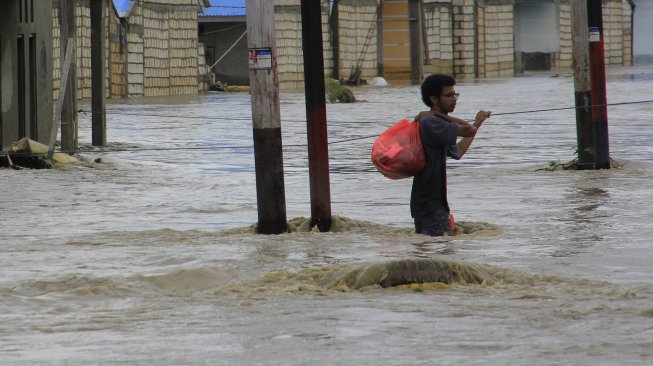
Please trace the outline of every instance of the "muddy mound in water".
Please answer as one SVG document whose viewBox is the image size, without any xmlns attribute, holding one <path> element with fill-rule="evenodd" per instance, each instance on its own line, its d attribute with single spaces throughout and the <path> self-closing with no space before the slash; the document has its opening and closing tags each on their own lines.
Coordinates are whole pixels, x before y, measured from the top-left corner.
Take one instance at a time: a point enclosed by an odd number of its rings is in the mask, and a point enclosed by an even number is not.
<svg viewBox="0 0 653 366">
<path fill-rule="evenodd" d="M 449 284 L 455 283 L 466 284 L 493 284 L 496 280 L 479 265 L 436 259 L 403 259 L 393 261 L 355 266 L 329 284 L 328 288 L 339 288 L 343 286 L 353 289 L 358 289 L 370 286 L 378 285 L 382 287 L 389 287 L 414 283 L 435 282 Z"/>
<path fill-rule="evenodd" d="M 285 282 L 298 283 L 309 288 L 349 291 L 361 289 L 374 286 L 389 287 L 417 283 L 438 283 L 451 284 L 456 283 L 466 285 L 481 284 L 493 285 L 497 280 L 486 266 L 472 263 L 468 263 L 438 259 L 405 259 L 374 263 L 356 264 L 351 264 L 336 266 L 328 266 L 306 269 L 293 273 L 281 273 L 271 274 L 267 276 L 268 285 L 278 281 Z"/>
</svg>

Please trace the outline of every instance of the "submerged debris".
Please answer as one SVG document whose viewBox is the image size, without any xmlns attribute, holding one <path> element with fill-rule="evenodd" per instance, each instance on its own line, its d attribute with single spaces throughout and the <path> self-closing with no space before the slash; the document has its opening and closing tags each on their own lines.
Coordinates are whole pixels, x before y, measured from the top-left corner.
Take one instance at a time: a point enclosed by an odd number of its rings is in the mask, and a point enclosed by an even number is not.
<svg viewBox="0 0 653 366">
<path fill-rule="evenodd" d="M 536 170 L 554 171 L 563 170 L 580 170 L 578 163 L 578 157 L 568 162 L 562 162 L 559 160 L 550 161 L 548 165 L 544 167 Z M 622 167 L 626 164 L 617 160 L 610 158 L 610 168 L 618 168 Z"/>
<path fill-rule="evenodd" d="M 48 146 L 27 138 L 23 138 L 11 145 L 8 152 L 4 156 L 0 156 L 0 166 L 9 167 L 16 169 L 22 169 L 26 168 L 37 169 L 47 169 L 52 168 L 52 163 L 71 163 L 80 161 L 78 159 L 68 154 L 59 152 L 54 153 L 52 162 L 47 159 L 48 150 Z"/>
<path fill-rule="evenodd" d="M 209 89 L 213 91 L 235 92 L 249 92 L 250 87 L 248 86 L 232 86 L 218 80 L 214 82 L 210 83 Z"/>
<path fill-rule="evenodd" d="M 336 102 L 345 103 L 352 103 L 357 101 L 352 91 L 347 87 L 341 84 L 341 82 L 335 79 L 327 79 L 325 84 L 325 88 L 327 93 L 327 97 L 328 101 L 332 103 Z"/>
</svg>

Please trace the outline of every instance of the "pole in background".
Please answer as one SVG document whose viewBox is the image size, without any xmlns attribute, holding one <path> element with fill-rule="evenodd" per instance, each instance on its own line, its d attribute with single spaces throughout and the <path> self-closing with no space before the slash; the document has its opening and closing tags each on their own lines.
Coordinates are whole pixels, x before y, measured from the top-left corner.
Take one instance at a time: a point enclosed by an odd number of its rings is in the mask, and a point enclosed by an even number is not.
<svg viewBox="0 0 653 366">
<path fill-rule="evenodd" d="M 610 169 L 610 164 L 606 93 L 605 76 L 604 46 L 602 16 L 602 0 L 587 0 L 587 12 L 589 32 L 590 63 L 592 92 L 591 96 L 593 108 L 592 113 L 595 153 L 595 169 Z"/>
<path fill-rule="evenodd" d="M 66 80 L 60 80 L 60 88 L 64 88 L 65 90 L 61 112 L 61 150 L 69 152 L 76 151 L 78 147 L 76 81 L 76 57 L 72 57 L 69 68 Z M 76 54 L 75 4 L 75 0 L 59 0 L 59 7 L 60 35 L 60 55 L 63 68 L 63 61 L 68 47 L 71 47 L 73 56 Z"/>
<path fill-rule="evenodd" d="M 311 227 L 316 225 L 321 232 L 328 232 L 331 227 L 331 210 L 327 135 L 326 120 L 326 107 L 324 75 L 324 67 L 322 33 L 321 2 L 313 0 L 301 0 L 302 32 L 302 38 L 304 65 L 305 93 L 307 120 L 308 150 L 310 188 L 311 202 Z"/>
<path fill-rule="evenodd" d="M 332 78 L 336 80 L 340 80 L 340 53 L 339 16 L 339 0 L 332 0 L 329 17 L 329 27 L 331 31 L 331 44 L 333 64 Z"/>
<path fill-rule="evenodd" d="M 591 86 L 589 68 L 589 38 L 587 22 L 587 4 L 583 1 L 571 1 L 572 33 L 572 46 L 574 74 L 574 81 L 576 113 L 578 170 L 594 169 L 594 136 L 592 120 L 591 97 Z"/>
<path fill-rule="evenodd" d="M 92 0 L 90 4 L 91 32 L 91 68 L 92 90 L 92 146 L 104 146 L 107 144 L 106 131 L 106 80 L 104 67 L 106 58 L 106 41 L 107 37 L 106 30 L 106 0 Z"/>
<path fill-rule="evenodd" d="M 264 234 L 279 234 L 287 231 L 287 220 L 286 215 L 281 132 L 280 121 L 280 105 L 276 53 L 274 19 L 274 2 L 269 0 L 246 0 L 246 17 L 248 41 L 250 88 L 251 92 L 254 147 L 257 195 L 258 222 L 257 232 Z"/>
<path fill-rule="evenodd" d="M 411 85 L 420 85 L 422 81 L 422 66 L 423 62 L 422 55 L 421 12 L 420 3 L 422 2 L 418 0 L 409 0 L 408 7 L 409 5 L 409 34 L 411 73 Z"/>
</svg>

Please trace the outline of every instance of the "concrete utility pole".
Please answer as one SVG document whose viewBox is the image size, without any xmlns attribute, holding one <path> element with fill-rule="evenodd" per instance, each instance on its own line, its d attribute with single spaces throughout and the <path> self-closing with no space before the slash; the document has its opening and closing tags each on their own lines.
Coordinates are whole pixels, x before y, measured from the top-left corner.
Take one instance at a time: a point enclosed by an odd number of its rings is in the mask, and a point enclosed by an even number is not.
<svg viewBox="0 0 653 366">
<path fill-rule="evenodd" d="M 91 0 L 90 5 L 91 29 L 91 67 L 92 89 L 92 146 L 105 146 L 107 143 L 106 130 L 106 76 L 104 67 L 106 58 L 106 41 L 107 37 L 106 24 L 106 0 Z"/>
<path fill-rule="evenodd" d="M 72 57 L 66 80 L 60 80 L 60 89 L 66 84 L 61 113 L 61 150 L 69 152 L 76 151 L 78 147 L 77 114 L 76 79 L 76 57 Z M 68 46 L 72 47 L 72 54 L 75 55 L 76 42 L 75 11 L 75 0 L 59 0 L 59 7 L 60 35 L 60 56 L 63 63 Z M 72 38 L 72 42 L 68 41 Z"/>
<path fill-rule="evenodd" d="M 269 0 L 246 0 L 246 15 L 249 55 L 249 68 L 251 95 L 257 194 L 258 218 L 258 232 L 264 234 L 279 234 L 287 231 L 287 220 L 286 215 L 281 132 L 280 121 L 280 105 L 276 53 L 274 19 L 274 2 Z"/>
<path fill-rule="evenodd" d="M 329 172 L 327 131 L 323 49 L 322 38 L 321 2 L 313 0 L 301 0 L 302 30 L 302 38 L 304 65 L 305 91 L 307 118 L 308 152 L 311 202 L 311 227 L 316 225 L 321 232 L 328 232 L 331 226 L 331 210 Z"/>
<path fill-rule="evenodd" d="M 594 135 L 595 157 L 595 169 L 609 169 L 610 165 L 606 94 L 605 77 L 604 45 L 602 15 L 602 0 L 587 0 L 588 6 L 588 15 L 589 37 L 590 59 L 591 81 L 592 89 L 592 115 Z"/>
<path fill-rule="evenodd" d="M 584 170 L 594 168 L 594 140 L 592 120 L 591 97 L 591 86 L 589 68 L 589 38 L 587 22 L 587 5 L 585 0 L 571 1 L 572 31 L 572 51 L 573 55 L 574 77 L 575 99 L 576 113 L 578 169 Z"/>
</svg>

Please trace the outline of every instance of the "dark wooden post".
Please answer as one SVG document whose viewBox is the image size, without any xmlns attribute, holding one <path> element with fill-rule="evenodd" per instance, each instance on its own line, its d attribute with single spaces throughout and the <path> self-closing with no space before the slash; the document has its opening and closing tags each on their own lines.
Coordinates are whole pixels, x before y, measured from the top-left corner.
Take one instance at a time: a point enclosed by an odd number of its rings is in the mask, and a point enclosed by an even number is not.
<svg viewBox="0 0 653 366">
<path fill-rule="evenodd" d="M 592 115 L 594 135 L 595 159 L 595 168 L 600 169 L 610 169 L 610 163 L 607 112 L 605 76 L 604 43 L 602 17 L 602 0 L 587 0 L 588 4 L 588 15 L 589 37 L 590 59 L 591 81 L 592 89 Z"/>
<path fill-rule="evenodd" d="M 594 169 L 594 141 L 591 108 L 591 88 L 589 68 L 589 38 L 587 22 L 587 9 L 585 1 L 571 1 L 572 31 L 572 48 L 574 72 L 574 80 L 576 116 L 578 169 Z"/>
<path fill-rule="evenodd" d="M 249 54 L 249 70 L 252 104 L 252 112 L 258 212 L 258 232 L 264 234 L 279 234 L 287 231 L 287 223 L 285 201 L 285 192 L 283 172 L 283 161 L 280 118 L 280 105 L 277 68 L 274 20 L 274 2 L 267 0 L 246 0 L 246 17 Z"/>
<path fill-rule="evenodd" d="M 106 24 L 106 0 L 92 0 L 90 4 L 91 30 L 91 68 L 92 90 L 92 146 L 105 146 L 107 143 L 106 130 L 106 75 L 104 66 L 106 58 L 106 41 L 107 37 Z"/>
<path fill-rule="evenodd" d="M 321 232 L 329 231 L 331 226 L 331 210 L 327 135 L 326 120 L 326 108 L 322 35 L 322 25 L 320 1 L 310 0 L 301 0 L 302 34 L 307 122 L 308 148 L 311 206 L 311 226 L 317 226 Z"/>
<path fill-rule="evenodd" d="M 422 83 L 422 45 L 421 22 L 421 17 L 420 0 L 409 0 L 409 29 L 410 51 L 411 75 L 411 84 L 418 85 Z"/>
<path fill-rule="evenodd" d="M 78 150 L 78 144 L 76 80 L 76 50 L 75 4 L 75 0 L 59 0 L 60 41 L 60 55 L 63 67 L 64 54 L 66 54 L 68 45 L 72 47 L 72 52 L 73 56 L 69 68 L 67 80 L 60 80 L 60 89 L 66 84 L 65 91 L 61 113 L 61 151 L 72 152 Z M 69 43 L 69 39 L 74 40 Z"/>
<path fill-rule="evenodd" d="M 331 12 L 329 18 L 329 25 L 331 33 L 331 44 L 333 65 L 332 78 L 338 80 L 340 79 L 340 56 L 339 15 L 339 0 L 333 0 L 331 7 Z"/>
</svg>

